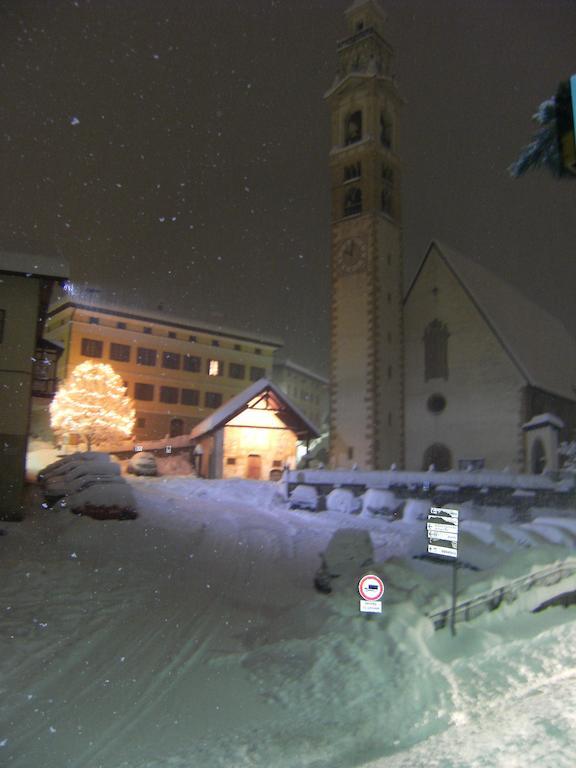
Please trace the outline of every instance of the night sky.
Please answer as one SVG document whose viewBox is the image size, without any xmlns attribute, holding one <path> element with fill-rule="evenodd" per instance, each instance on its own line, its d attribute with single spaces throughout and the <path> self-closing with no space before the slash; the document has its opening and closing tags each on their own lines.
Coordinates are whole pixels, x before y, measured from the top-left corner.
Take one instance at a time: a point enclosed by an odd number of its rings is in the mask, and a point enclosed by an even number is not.
<svg viewBox="0 0 576 768">
<path fill-rule="evenodd" d="M 160 302 L 178 314 L 282 337 L 291 358 L 325 373 L 329 349 L 329 114 L 322 97 L 334 78 L 337 40 L 347 35 L 343 13 L 350 3 L 342 0 L 0 0 L 0 248 L 64 256 L 70 262 L 74 284 L 98 288 L 102 298 L 154 309 Z M 405 100 L 401 133 L 405 275 L 409 280 L 432 237 L 445 241 L 521 287 L 530 297 L 557 314 L 576 333 L 576 182 L 557 182 L 541 171 L 513 181 L 506 170 L 533 132 L 531 116 L 540 102 L 554 93 L 558 82 L 576 71 L 576 3 L 572 0 L 381 0 L 389 18 L 389 41 L 395 46 L 397 78 Z"/>
</svg>

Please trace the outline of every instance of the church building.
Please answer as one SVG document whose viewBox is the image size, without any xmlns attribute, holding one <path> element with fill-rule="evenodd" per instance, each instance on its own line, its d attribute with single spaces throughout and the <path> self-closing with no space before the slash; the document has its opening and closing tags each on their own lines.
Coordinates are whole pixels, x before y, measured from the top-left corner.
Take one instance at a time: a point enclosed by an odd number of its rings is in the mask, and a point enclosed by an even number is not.
<svg viewBox="0 0 576 768">
<path fill-rule="evenodd" d="M 398 150 L 399 113 L 402 102 L 393 74 L 393 50 L 385 39 L 385 15 L 377 0 L 356 0 L 347 11 L 349 35 L 339 43 L 336 80 L 325 96 L 331 111 L 332 271 L 330 420 L 332 466 L 387 470 L 391 465 L 412 470 L 475 468 L 535 472 L 555 468 L 557 440 L 576 438 L 576 342 L 559 321 L 528 300 L 519 291 L 472 260 L 439 243 L 432 242 L 406 292 L 403 287 L 400 188 L 401 165 Z"/>
</svg>

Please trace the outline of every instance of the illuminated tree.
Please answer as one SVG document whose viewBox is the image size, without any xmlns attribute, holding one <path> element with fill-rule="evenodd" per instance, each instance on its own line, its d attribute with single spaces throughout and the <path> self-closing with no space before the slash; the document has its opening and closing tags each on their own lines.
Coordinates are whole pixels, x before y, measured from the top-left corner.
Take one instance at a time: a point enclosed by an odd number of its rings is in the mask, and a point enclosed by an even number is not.
<svg viewBox="0 0 576 768">
<path fill-rule="evenodd" d="M 50 406 L 51 426 L 58 435 L 66 436 L 79 435 L 86 443 L 89 451 L 95 443 L 106 442 L 130 437 L 133 431 L 135 419 L 135 413 L 132 400 L 128 396 L 122 379 L 109 365 L 88 360 L 78 365 L 59 388 Z"/>
</svg>

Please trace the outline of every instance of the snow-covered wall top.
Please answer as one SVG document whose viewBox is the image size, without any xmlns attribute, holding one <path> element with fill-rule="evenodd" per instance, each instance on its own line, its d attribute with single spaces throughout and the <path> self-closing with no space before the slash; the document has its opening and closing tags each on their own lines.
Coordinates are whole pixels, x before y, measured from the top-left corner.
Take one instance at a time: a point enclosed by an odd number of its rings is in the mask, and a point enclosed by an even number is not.
<svg viewBox="0 0 576 768">
<path fill-rule="evenodd" d="M 348 470 L 291 470 L 284 473 L 284 482 L 317 485 L 360 485 L 372 488 L 389 488 L 409 485 L 450 486 L 482 488 L 512 488 L 526 490 L 536 490 L 560 492 L 568 492 L 576 490 L 576 481 L 568 477 L 557 481 L 548 476 L 516 474 L 505 472 L 463 472 L 459 471 L 433 472 L 376 471 L 367 472 Z"/>
</svg>

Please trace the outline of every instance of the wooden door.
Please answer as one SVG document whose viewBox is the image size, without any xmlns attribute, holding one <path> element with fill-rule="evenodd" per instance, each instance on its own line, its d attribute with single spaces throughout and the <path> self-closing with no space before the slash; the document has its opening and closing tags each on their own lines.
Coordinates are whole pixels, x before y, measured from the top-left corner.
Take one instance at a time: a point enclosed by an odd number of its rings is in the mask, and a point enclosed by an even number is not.
<svg viewBox="0 0 576 768">
<path fill-rule="evenodd" d="M 247 468 L 246 477 L 249 479 L 255 479 L 257 480 L 261 478 L 261 456 L 254 454 L 250 454 L 247 459 Z"/>
</svg>

